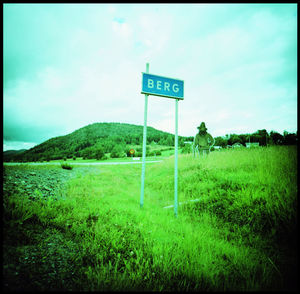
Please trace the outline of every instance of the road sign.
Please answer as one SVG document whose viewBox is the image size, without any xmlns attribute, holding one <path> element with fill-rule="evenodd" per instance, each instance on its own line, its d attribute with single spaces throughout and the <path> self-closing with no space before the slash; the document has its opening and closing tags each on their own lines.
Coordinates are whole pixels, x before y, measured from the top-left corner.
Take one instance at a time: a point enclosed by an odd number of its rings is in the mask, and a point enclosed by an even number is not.
<svg viewBox="0 0 300 294">
<path fill-rule="evenodd" d="M 134 149 L 130 149 L 129 152 L 132 156 L 135 152 L 135 150 Z"/>
<path fill-rule="evenodd" d="M 184 81 L 182 80 L 171 78 L 155 75 L 147 73 L 142 73 L 142 94 L 154 95 L 159 96 L 167 97 L 169 98 L 184 99 Z"/>
<path fill-rule="evenodd" d="M 144 117 L 143 142 L 143 157 L 142 166 L 141 183 L 140 206 L 142 209 L 144 201 L 144 191 L 145 169 L 146 148 L 147 126 L 147 115 L 148 95 L 153 95 L 171 98 L 175 98 L 175 148 L 174 189 L 174 213 L 177 218 L 178 212 L 178 101 L 184 99 L 184 81 L 176 79 L 170 78 L 149 74 L 149 65 L 147 62 L 146 67 L 146 73 L 142 73 L 142 94 L 145 94 Z"/>
</svg>

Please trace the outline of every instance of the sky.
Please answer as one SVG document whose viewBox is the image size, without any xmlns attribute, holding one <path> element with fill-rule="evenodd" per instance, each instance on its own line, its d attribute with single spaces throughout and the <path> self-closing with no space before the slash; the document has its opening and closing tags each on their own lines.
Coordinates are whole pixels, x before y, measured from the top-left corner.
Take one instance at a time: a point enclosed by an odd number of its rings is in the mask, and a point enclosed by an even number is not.
<svg viewBox="0 0 300 294">
<path fill-rule="evenodd" d="M 97 122 L 116 122 L 143 125 L 145 96 L 141 94 L 142 72 L 146 72 L 146 63 L 149 63 L 149 73 L 184 80 L 184 100 L 178 101 L 178 135 L 183 136 L 195 136 L 202 120 L 213 137 L 229 134 L 253 133 L 260 129 L 282 133 L 286 131 L 295 133 L 297 129 L 297 4 L 21 4 L 14 4 L 3 4 L 3 150 L 28 149 L 53 137 L 65 135 L 89 124 Z M 175 133 L 175 99 L 149 95 L 147 125 L 166 132 Z"/>
</svg>

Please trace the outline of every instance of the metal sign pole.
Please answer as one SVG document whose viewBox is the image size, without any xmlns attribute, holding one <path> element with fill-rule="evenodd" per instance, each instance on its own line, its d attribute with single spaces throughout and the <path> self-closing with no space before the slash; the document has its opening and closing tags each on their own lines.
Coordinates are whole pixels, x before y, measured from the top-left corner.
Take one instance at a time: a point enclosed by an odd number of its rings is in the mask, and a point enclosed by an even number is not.
<svg viewBox="0 0 300 294">
<path fill-rule="evenodd" d="M 145 165 L 146 151 L 147 133 L 147 114 L 148 98 L 148 94 L 145 94 L 145 98 L 144 115 L 144 120 L 143 139 L 143 145 L 142 166 L 141 185 L 140 204 L 140 208 L 144 207 L 143 206 L 144 200 L 144 188 L 145 170 Z M 147 63 L 146 66 L 146 73 L 149 73 L 149 63 Z"/>
<path fill-rule="evenodd" d="M 176 218 L 178 215 L 178 99 L 175 99 L 175 165 L 174 184 L 174 212 Z"/>
<path fill-rule="evenodd" d="M 142 172 L 141 179 L 141 185 L 140 206 L 142 209 L 144 200 L 144 191 L 145 169 L 146 146 L 147 138 L 147 115 L 148 95 L 153 95 L 176 99 L 175 100 L 175 163 L 174 186 L 174 213 L 176 218 L 178 215 L 178 100 L 184 100 L 184 81 L 182 80 L 149 74 L 149 62 L 146 65 L 146 73 L 142 73 L 142 89 L 141 93 L 145 95 L 144 121 L 143 144 Z"/>
</svg>

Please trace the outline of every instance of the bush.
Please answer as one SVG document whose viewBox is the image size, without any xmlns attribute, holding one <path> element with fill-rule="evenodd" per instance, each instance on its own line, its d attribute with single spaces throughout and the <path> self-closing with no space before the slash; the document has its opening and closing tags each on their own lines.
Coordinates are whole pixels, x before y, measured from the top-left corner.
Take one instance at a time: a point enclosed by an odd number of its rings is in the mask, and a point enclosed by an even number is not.
<svg viewBox="0 0 300 294">
<path fill-rule="evenodd" d="M 192 145 L 190 144 L 185 144 L 185 145 L 182 149 L 182 154 L 188 154 L 192 152 Z"/>
<path fill-rule="evenodd" d="M 73 168 L 70 164 L 66 163 L 61 163 L 61 167 L 64 169 L 71 170 Z"/>
</svg>

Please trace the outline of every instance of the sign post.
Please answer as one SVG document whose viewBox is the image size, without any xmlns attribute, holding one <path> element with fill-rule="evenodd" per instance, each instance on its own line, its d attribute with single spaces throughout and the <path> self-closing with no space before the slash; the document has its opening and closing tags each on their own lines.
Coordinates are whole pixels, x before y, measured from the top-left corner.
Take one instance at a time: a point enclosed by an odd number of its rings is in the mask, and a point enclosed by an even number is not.
<svg viewBox="0 0 300 294">
<path fill-rule="evenodd" d="M 178 214 L 178 101 L 184 99 L 184 81 L 182 80 L 149 74 L 149 65 L 147 62 L 146 67 L 146 73 L 142 73 L 142 94 L 145 94 L 144 122 L 143 143 L 143 160 L 142 165 L 141 188 L 140 203 L 140 207 L 143 207 L 144 191 L 145 169 L 146 146 L 147 126 L 147 113 L 148 95 L 152 95 L 166 97 L 175 99 L 175 162 L 174 185 L 174 213 L 177 218 Z"/>
<path fill-rule="evenodd" d="M 147 114 L 148 98 L 148 94 L 145 94 L 144 116 L 144 121 L 143 136 L 143 140 L 142 159 L 142 166 L 141 185 L 140 202 L 140 206 L 141 208 L 143 207 L 144 199 L 144 188 L 145 170 L 145 166 L 146 148 L 147 130 Z M 146 73 L 150 72 L 149 71 L 149 63 L 147 63 L 146 66 Z"/>
<path fill-rule="evenodd" d="M 175 164 L 174 183 L 174 212 L 176 218 L 178 215 L 178 99 L 176 99 L 175 102 Z"/>
</svg>

